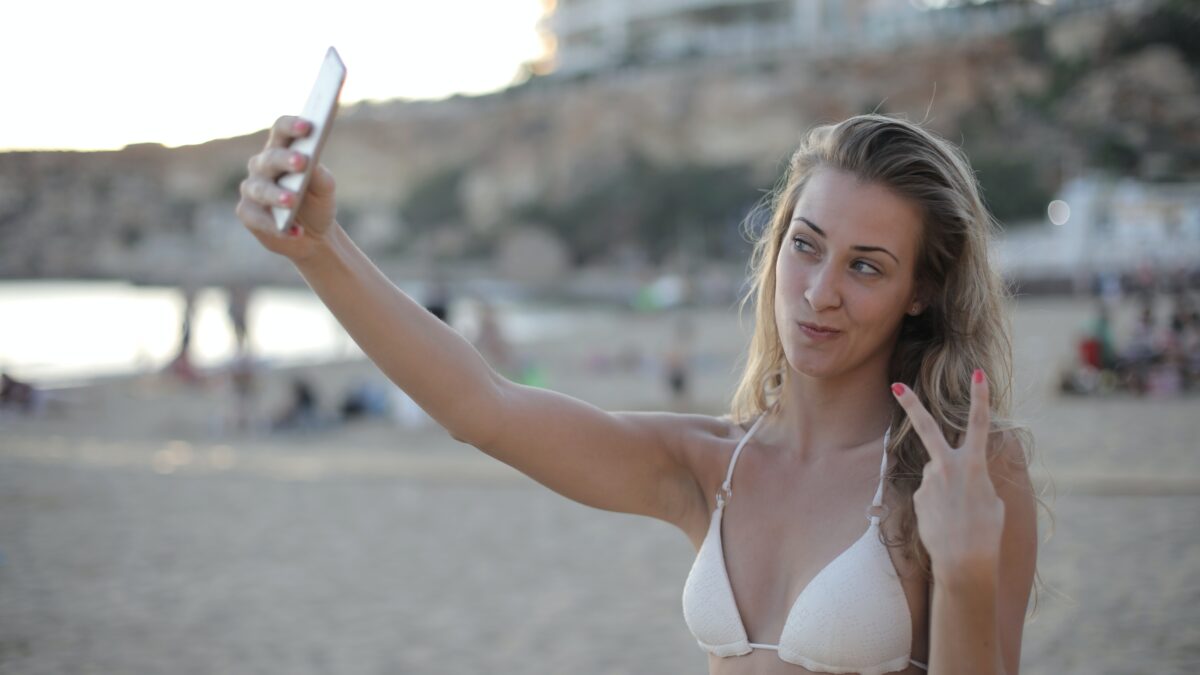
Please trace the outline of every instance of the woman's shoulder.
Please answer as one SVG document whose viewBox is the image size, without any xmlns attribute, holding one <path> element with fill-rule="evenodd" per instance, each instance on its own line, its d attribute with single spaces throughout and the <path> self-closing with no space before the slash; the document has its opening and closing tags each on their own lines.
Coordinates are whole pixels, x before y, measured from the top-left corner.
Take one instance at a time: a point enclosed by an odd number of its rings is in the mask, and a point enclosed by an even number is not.
<svg viewBox="0 0 1200 675">
<path fill-rule="evenodd" d="M 730 415 L 717 415 L 660 411 L 662 412 L 636 412 L 616 413 L 626 421 L 637 424 L 657 435 L 661 444 L 679 461 L 687 465 L 699 479 L 703 476 L 710 458 L 722 454 L 722 449 L 744 436 L 749 425 L 736 422 Z"/>
<path fill-rule="evenodd" d="M 673 416 L 670 423 L 675 431 L 672 443 L 674 451 L 680 462 L 686 466 L 699 492 L 698 497 L 688 510 L 688 515 L 680 520 L 678 524 L 698 548 L 708 525 L 708 520 L 715 503 L 715 494 L 723 478 L 734 447 L 746 435 L 749 424 L 738 423 L 731 415 L 718 416 L 698 414 L 665 413 Z"/>
<path fill-rule="evenodd" d="M 1008 426 L 1001 428 L 994 428 L 989 432 L 988 447 L 988 454 L 989 464 L 993 465 L 993 472 L 998 468 L 1010 471 L 1023 471 L 1028 470 L 1033 448 L 1033 438 L 1031 432 L 1026 428 L 1018 426 Z"/>
<path fill-rule="evenodd" d="M 988 473 L 997 492 L 1007 501 L 1011 495 L 1005 493 L 1010 491 L 1025 496 L 1032 495 L 1035 491 L 1030 470 L 1032 462 L 1033 440 L 1029 429 L 1017 426 L 998 429 L 993 429 L 989 434 L 987 453 L 987 467 Z"/>
<path fill-rule="evenodd" d="M 739 421 L 729 414 L 719 416 L 693 414 L 681 416 L 679 421 L 681 434 L 677 438 L 677 449 L 701 486 L 706 486 L 715 481 L 719 484 L 723 477 L 734 448 L 748 433 L 753 421 Z"/>
<path fill-rule="evenodd" d="M 712 441 L 720 443 L 739 439 L 747 433 L 751 422 L 738 422 L 731 414 L 714 415 L 687 413 L 677 413 L 675 417 L 675 424 L 681 432 L 685 439 L 696 442 L 707 441 Z"/>
</svg>

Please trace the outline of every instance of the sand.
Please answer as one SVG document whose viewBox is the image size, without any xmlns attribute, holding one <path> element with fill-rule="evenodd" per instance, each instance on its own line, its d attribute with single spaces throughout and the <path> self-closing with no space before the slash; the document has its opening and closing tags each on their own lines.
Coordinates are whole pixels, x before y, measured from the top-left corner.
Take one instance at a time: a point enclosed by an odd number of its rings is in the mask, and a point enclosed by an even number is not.
<svg viewBox="0 0 1200 675">
<path fill-rule="evenodd" d="M 227 382 L 196 388 L 146 376 L 62 392 L 63 410 L 32 419 L 0 416 L 0 673 L 703 673 L 707 660 L 683 625 L 679 595 L 694 553 L 685 536 L 662 522 L 590 509 L 562 498 L 431 426 L 412 431 L 382 419 L 295 433 L 235 430 Z M 1056 532 L 1039 550 L 1043 581 L 1038 614 L 1025 628 L 1022 673 L 1200 673 L 1200 405 L 1191 400 L 1071 399 L 1053 394 L 1054 377 L 1091 305 L 1080 301 L 1026 300 L 1014 312 L 1021 413 L 1038 440 L 1035 482 L 1055 487 Z M 630 348 L 658 358 L 668 345 L 673 318 L 583 311 L 569 333 L 526 348 L 545 366 L 550 386 L 610 409 L 660 409 L 669 406 L 666 388 L 653 370 L 599 370 L 590 364 Z M 713 413 L 723 409 L 744 337 L 729 310 L 689 311 L 696 330 L 697 393 L 688 408 Z M 369 363 L 343 363 L 307 368 L 329 412 L 350 382 L 373 377 Z M 259 419 L 283 405 L 290 371 L 264 375 Z"/>
</svg>

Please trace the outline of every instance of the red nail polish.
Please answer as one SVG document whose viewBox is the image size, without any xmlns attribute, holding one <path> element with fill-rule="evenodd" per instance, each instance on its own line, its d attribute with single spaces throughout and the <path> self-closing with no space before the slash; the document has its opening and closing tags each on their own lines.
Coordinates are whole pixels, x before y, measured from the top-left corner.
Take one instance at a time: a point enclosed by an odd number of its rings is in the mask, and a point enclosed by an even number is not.
<svg viewBox="0 0 1200 675">
<path fill-rule="evenodd" d="M 294 123 L 293 128 L 294 132 L 299 133 L 306 133 L 309 129 L 309 123 L 303 120 L 299 120 Z"/>
<path fill-rule="evenodd" d="M 892 385 L 892 390 L 895 396 L 902 396 L 906 389 L 905 385 L 900 383 L 896 383 Z"/>
<path fill-rule="evenodd" d="M 289 236 L 299 236 L 301 231 L 299 226 L 293 224 L 288 228 L 287 232 Z"/>
<path fill-rule="evenodd" d="M 285 206 L 290 206 L 293 201 L 292 193 L 288 193 L 284 192 L 286 193 L 281 194 L 279 198 L 280 203 Z"/>
<path fill-rule="evenodd" d="M 976 369 L 973 374 L 973 379 L 976 384 L 984 382 L 984 374 L 982 369 Z"/>
</svg>

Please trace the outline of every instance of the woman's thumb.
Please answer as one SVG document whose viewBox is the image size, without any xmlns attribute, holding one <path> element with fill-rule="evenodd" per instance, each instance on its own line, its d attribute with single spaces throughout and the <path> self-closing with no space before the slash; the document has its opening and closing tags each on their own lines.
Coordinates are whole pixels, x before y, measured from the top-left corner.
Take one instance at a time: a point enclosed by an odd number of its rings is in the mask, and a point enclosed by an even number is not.
<svg viewBox="0 0 1200 675">
<path fill-rule="evenodd" d="M 318 198 L 329 198 L 333 196 L 336 187 L 334 178 L 331 172 L 321 163 L 314 170 L 308 186 L 308 191 Z"/>
</svg>

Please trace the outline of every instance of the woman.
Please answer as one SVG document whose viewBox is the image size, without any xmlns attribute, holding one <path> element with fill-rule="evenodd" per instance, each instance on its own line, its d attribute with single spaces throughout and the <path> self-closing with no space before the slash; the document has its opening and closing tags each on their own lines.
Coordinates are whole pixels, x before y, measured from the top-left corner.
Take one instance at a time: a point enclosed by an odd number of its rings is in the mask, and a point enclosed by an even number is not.
<svg viewBox="0 0 1200 675">
<path fill-rule="evenodd" d="M 1012 358 L 1003 311 L 1004 290 L 987 261 L 990 220 L 965 157 L 946 142 L 907 122 L 870 114 L 813 130 L 793 157 L 753 256 L 756 327 L 746 368 L 729 417 L 663 413 L 610 413 L 553 391 L 524 387 L 500 378 L 463 339 L 392 285 L 352 243 L 334 217 L 334 178 L 318 166 L 293 230 L 277 234 L 268 207 L 293 204 L 296 197 L 274 184 L 280 174 L 303 167 L 307 158 L 286 148 L 311 127 L 297 118 L 280 118 L 242 185 L 238 215 L 267 249 L 288 257 L 372 360 L 453 435 L 572 499 L 594 507 L 655 517 L 678 526 L 700 550 L 682 597 L 687 625 L 709 656 L 711 673 L 1017 673 L 1024 616 L 1036 568 L 1036 517 L 1021 431 L 1006 421 Z"/>
</svg>

